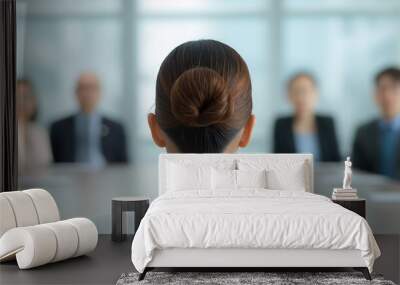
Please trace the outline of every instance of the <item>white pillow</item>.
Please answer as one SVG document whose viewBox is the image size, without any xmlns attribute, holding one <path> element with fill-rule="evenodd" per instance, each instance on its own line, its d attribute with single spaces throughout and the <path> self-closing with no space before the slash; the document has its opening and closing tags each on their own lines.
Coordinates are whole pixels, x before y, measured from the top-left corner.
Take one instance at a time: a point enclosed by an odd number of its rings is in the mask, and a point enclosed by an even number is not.
<svg viewBox="0 0 400 285">
<path fill-rule="evenodd" d="M 223 189 L 227 190 L 227 189 L 231 190 L 235 190 L 236 188 L 236 170 L 226 169 L 217 169 L 213 168 L 212 171 L 212 188 L 215 190 Z"/>
<path fill-rule="evenodd" d="M 276 157 L 278 158 L 265 160 L 266 159 L 251 159 L 247 158 L 238 160 L 238 169 L 251 171 L 265 169 L 267 170 L 267 188 L 274 190 L 305 191 L 310 188 L 310 182 L 308 178 L 309 170 L 304 160 L 289 158 Z"/>
<path fill-rule="evenodd" d="M 211 167 L 207 166 L 201 166 L 185 165 L 168 162 L 168 171 L 167 173 L 168 177 L 167 181 L 168 185 L 168 191 L 179 191 L 192 190 L 211 189 Z"/>
<path fill-rule="evenodd" d="M 304 167 L 299 167 L 292 170 L 291 175 L 296 178 L 292 180 L 285 177 L 283 172 L 275 170 L 271 170 L 267 172 L 268 182 L 268 188 L 274 190 L 300 191 L 305 192 L 307 183 L 305 178 Z"/>
<path fill-rule="evenodd" d="M 261 170 L 236 170 L 236 174 L 237 186 L 238 189 L 243 188 L 264 188 L 266 189 L 268 185 L 267 180 L 267 171 L 268 170 L 265 169 Z"/>
<path fill-rule="evenodd" d="M 212 168 L 212 180 L 213 190 L 237 190 L 241 188 L 267 188 L 267 170 L 238 170 L 218 169 Z"/>
</svg>

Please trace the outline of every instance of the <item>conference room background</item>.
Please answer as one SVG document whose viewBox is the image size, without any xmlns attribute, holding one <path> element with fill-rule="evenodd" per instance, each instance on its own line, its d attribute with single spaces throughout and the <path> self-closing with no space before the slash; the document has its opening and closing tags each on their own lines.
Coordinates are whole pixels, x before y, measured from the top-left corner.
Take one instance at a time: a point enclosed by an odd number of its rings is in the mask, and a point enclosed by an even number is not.
<svg viewBox="0 0 400 285">
<path fill-rule="evenodd" d="M 161 151 L 154 146 L 147 125 L 146 114 L 152 110 L 155 97 L 155 79 L 162 60 L 174 47 L 188 40 L 212 38 L 227 43 L 236 49 L 249 65 L 253 87 L 254 110 L 257 120 L 252 143 L 243 152 L 272 152 L 273 123 L 276 116 L 290 112 L 284 84 L 290 74 L 304 69 L 315 75 L 318 81 L 320 94 L 317 110 L 332 115 L 335 120 L 342 156 L 349 154 L 356 126 L 377 115 L 377 110 L 373 98 L 373 77 L 380 69 L 389 65 L 400 64 L 400 1 L 366 1 L 333 0 L 329 1 L 307 0 L 251 0 L 247 1 L 231 0 L 206 1 L 202 0 L 81 0 L 77 1 L 55 0 L 18 0 L 17 5 L 18 22 L 17 31 L 17 53 L 18 75 L 29 78 L 34 84 L 39 102 L 38 121 L 45 126 L 77 109 L 74 88 L 79 74 L 84 71 L 93 71 L 100 77 L 102 88 L 101 110 L 124 124 L 128 137 L 130 157 L 132 161 L 154 160 Z"/>
<path fill-rule="evenodd" d="M 311 133 L 311 142 L 318 142 L 313 171 L 313 193 L 331 198 L 334 188 L 342 187 L 345 157 L 351 154 L 353 163 L 352 187 L 357 189 L 358 196 L 365 200 L 366 219 L 375 235 L 380 235 L 390 247 L 382 247 L 384 257 L 377 261 L 377 267 L 390 280 L 400 280 L 399 270 L 394 268 L 399 262 L 385 266 L 386 261 L 399 260 L 400 238 L 400 115 L 390 122 L 383 120 L 376 99 L 387 96 L 399 115 L 400 105 L 400 60 L 400 0 L 17 0 L 17 76 L 24 79 L 16 84 L 18 135 L 18 189 L 41 188 L 48 190 L 57 202 L 61 218 L 86 217 L 94 222 L 100 234 L 112 234 L 112 199 L 125 196 L 145 197 L 152 201 L 159 196 L 158 173 L 158 155 L 166 151 L 154 145 L 147 123 L 147 113 L 154 111 L 156 79 L 161 62 L 177 46 L 189 40 L 216 39 L 234 48 L 248 64 L 252 82 L 253 110 L 256 120 L 252 141 L 241 153 L 272 153 L 278 144 L 281 152 L 309 144 L 310 140 L 297 144 L 296 139 L 309 132 L 296 132 L 296 126 L 289 120 L 280 118 L 279 136 L 273 129 L 278 117 L 293 115 L 293 92 L 288 92 L 288 79 L 299 71 L 306 71 L 315 77 L 319 92 L 316 112 L 327 116 L 313 116 L 318 132 Z M 375 118 L 375 130 L 368 129 L 356 137 L 362 156 L 352 151 L 357 128 Z M 134 212 L 125 212 L 123 230 L 130 236 L 135 232 Z M 98 95 L 99 82 L 101 95 L 99 110 L 94 112 L 84 111 L 92 102 L 83 102 Z M 383 92 L 376 74 L 389 66 L 394 66 L 384 76 L 387 92 Z M 302 76 L 303 90 L 298 94 L 314 95 L 311 81 Z M 362 171 L 356 166 L 357 156 L 360 165 L 364 164 L 374 171 Z M 330 117 L 335 121 L 336 135 L 333 130 Z"/>
</svg>

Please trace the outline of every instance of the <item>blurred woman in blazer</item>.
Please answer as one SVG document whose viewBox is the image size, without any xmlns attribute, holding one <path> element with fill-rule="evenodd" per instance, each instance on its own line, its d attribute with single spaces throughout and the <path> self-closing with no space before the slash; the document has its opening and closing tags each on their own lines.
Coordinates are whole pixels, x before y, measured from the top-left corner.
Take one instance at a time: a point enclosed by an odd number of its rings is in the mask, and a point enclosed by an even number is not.
<svg viewBox="0 0 400 285">
<path fill-rule="evenodd" d="M 293 108 L 294 114 L 289 116 L 278 118 L 275 123 L 274 132 L 274 153 L 313 153 L 315 161 L 339 161 L 340 157 L 334 123 L 332 117 L 315 113 L 315 107 L 318 97 L 317 83 L 314 77 L 310 74 L 306 72 L 299 72 L 292 76 L 287 83 L 287 91 L 289 100 Z"/>
</svg>

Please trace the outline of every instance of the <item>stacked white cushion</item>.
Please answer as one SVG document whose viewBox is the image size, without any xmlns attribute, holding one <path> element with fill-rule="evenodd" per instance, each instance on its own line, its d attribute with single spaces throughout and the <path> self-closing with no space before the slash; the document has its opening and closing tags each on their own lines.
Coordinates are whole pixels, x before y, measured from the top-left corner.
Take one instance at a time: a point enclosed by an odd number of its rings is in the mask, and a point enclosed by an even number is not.
<svg viewBox="0 0 400 285">
<path fill-rule="evenodd" d="M 77 250 L 74 255 L 76 257 L 87 253 L 95 249 L 97 244 L 98 234 L 97 229 L 94 223 L 89 220 L 85 218 L 75 218 L 64 221 L 67 223 L 70 223 L 75 229 L 77 231 L 79 240 Z"/>
<path fill-rule="evenodd" d="M 53 198 L 50 193 L 42 189 L 29 189 L 31 190 L 4 192 L 0 194 L 0 201 L 2 217 L 6 217 L 0 222 L 0 236 L 11 228 L 28 226 L 57 221 L 60 219 L 58 208 Z"/>
<path fill-rule="evenodd" d="M 76 218 L 68 220 L 34 226 L 14 228 L 6 232 L 0 239 L 0 257 L 9 259 L 9 257 L 15 254 L 18 264 L 21 269 L 26 269 L 82 255 L 91 251 L 97 246 L 97 231 L 95 225 L 89 220 L 85 218 Z"/>
<path fill-rule="evenodd" d="M 96 227 L 93 222 L 85 218 L 76 218 L 63 221 L 59 221 L 59 212 L 56 204 L 53 198 L 47 191 L 40 189 L 29 189 L 31 190 L 8 192 L 0 193 L 0 211 L 1 215 L 0 232 L 0 261 L 10 260 L 16 258 L 20 268 L 25 269 L 82 255 L 94 250 L 97 244 L 98 234 Z"/>
<path fill-rule="evenodd" d="M 16 257 L 18 265 L 20 269 L 26 269 L 45 264 L 50 262 L 54 256 L 54 254 L 57 249 L 57 243 L 53 233 L 50 229 L 41 225 L 15 228 L 8 231 L 0 238 L 0 257 L 2 261 L 4 257 L 7 260 L 12 259 Z"/>
<path fill-rule="evenodd" d="M 29 195 L 33 202 L 39 219 L 39 224 L 54 222 L 60 220 L 60 216 L 59 213 L 58 208 L 55 201 L 51 195 L 46 191 L 42 189 L 30 189 L 22 191 L 22 192 Z"/>
<path fill-rule="evenodd" d="M 66 259 L 75 256 L 76 251 L 77 253 L 79 238 L 78 233 L 73 226 L 65 221 L 58 221 L 60 222 L 50 223 L 42 226 L 51 230 L 52 234 L 51 236 L 56 240 L 58 247 L 57 245 L 56 251 L 52 258 L 51 262 L 54 262 Z"/>
<path fill-rule="evenodd" d="M 17 226 L 13 210 L 10 203 L 6 197 L 0 194 L 0 237 L 7 231 Z"/>
<path fill-rule="evenodd" d="M 32 200 L 29 195 L 21 191 L 15 191 L 11 192 L 4 192 L 0 194 L 6 198 L 9 202 L 13 211 L 14 217 L 17 227 L 21 227 L 34 225 L 39 224 L 38 216 L 34 205 Z"/>
</svg>

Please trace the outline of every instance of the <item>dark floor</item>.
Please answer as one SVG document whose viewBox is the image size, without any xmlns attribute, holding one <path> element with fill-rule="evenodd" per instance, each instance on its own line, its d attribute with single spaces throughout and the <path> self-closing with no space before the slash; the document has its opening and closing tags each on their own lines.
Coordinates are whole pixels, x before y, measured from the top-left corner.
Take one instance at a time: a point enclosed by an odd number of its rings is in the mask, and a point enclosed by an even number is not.
<svg viewBox="0 0 400 285">
<path fill-rule="evenodd" d="M 0 265 L 0 285 L 13 284 L 115 284 L 121 274 L 125 272 L 135 271 L 130 260 L 130 248 L 131 244 L 130 240 L 119 243 L 112 242 L 109 235 L 100 235 L 99 242 L 96 250 L 88 256 L 85 256 L 28 270 L 19 270 L 15 262 L 4 263 Z M 383 274 L 385 278 L 393 281 L 399 284 L 400 274 L 400 237 L 397 235 L 377 235 L 376 239 L 382 251 L 382 255 L 376 262 L 374 272 Z"/>
</svg>

